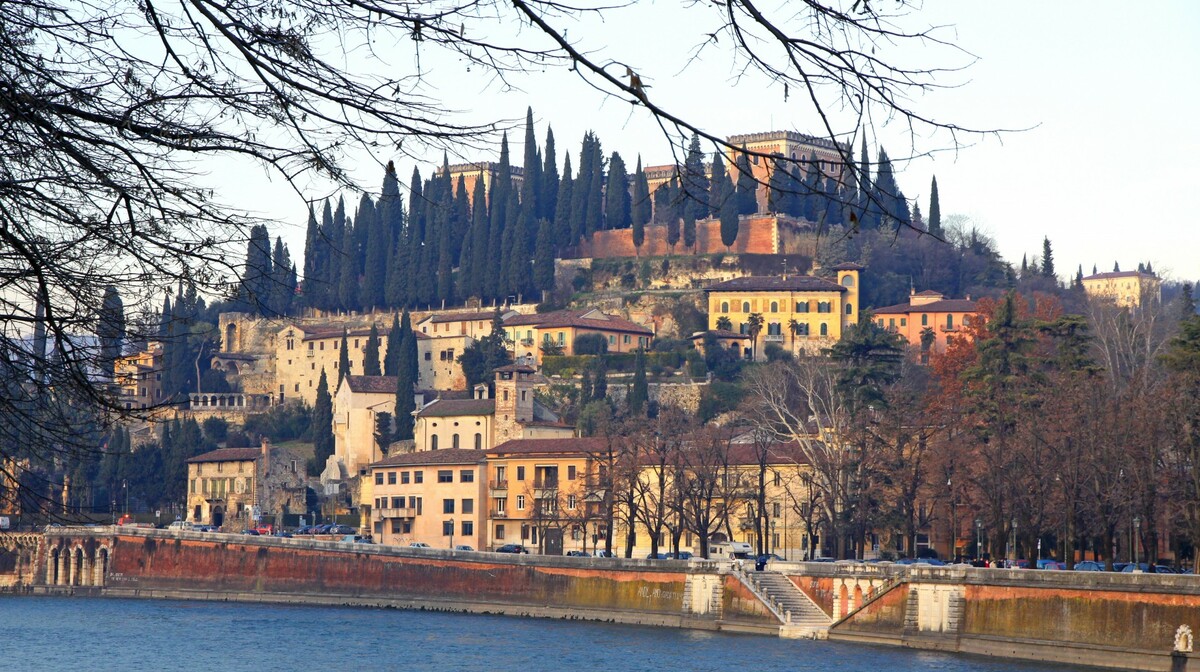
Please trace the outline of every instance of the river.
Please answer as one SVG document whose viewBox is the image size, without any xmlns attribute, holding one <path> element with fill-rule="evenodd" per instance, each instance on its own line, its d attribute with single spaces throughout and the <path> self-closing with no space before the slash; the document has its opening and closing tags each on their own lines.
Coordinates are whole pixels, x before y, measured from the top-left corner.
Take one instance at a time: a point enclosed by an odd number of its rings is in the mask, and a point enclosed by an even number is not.
<svg viewBox="0 0 1200 672">
<path fill-rule="evenodd" d="M 0 596 L 0 669 L 22 671 L 159 671 L 168 670 L 248 672 L 312 670 L 368 672 L 390 670 L 421 670 L 427 672 L 491 671 L 718 672 L 877 672 L 1064 672 L 1072 668 L 900 649 L 683 630 L 493 616 L 371 609 L 146 600 Z"/>
</svg>

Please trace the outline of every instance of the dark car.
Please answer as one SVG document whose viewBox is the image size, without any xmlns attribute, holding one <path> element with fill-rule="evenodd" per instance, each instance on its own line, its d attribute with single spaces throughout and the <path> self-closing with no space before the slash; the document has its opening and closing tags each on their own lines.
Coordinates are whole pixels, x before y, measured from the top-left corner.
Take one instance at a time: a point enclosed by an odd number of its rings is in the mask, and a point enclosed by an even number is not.
<svg viewBox="0 0 1200 672">
<path fill-rule="evenodd" d="M 347 535 L 356 533 L 355 529 L 349 526 L 337 524 L 339 525 L 332 525 L 327 533 L 332 534 Z"/>
<path fill-rule="evenodd" d="M 527 554 L 530 552 L 525 547 L 519 544 L 505 544 L 505 545 L 498 547 L 495 552 L 499 553 L 518 554 Z"/>
<path fill-rule="evenodd" d="M 258 530 L 254 529 L 247 529 L 243 531 L 243 535 L 254 536 L 261 536 Z"/>
<path fill-rule="evenodd" d="M 759 562 L 766 563 L 772 561 L 784 561 L 787 559 L 775 553 L 768 553 L 757 556 L 756 561 Z"/>
<path fill-rule="evenodd" d="M 590 554 L 585 551 L 574 550 L 568 551 L 565 555 L 568 557 L 591 557 Z"/>
<path fill-rule="evenodd" d="M 1095 561 L 1081 561 L 1075 563 L 1073 569 L 1075 571 L 1083 571 L 1096 572 L 1105 571 L 1105 567 L 1104 563 Z"/>
</svg>

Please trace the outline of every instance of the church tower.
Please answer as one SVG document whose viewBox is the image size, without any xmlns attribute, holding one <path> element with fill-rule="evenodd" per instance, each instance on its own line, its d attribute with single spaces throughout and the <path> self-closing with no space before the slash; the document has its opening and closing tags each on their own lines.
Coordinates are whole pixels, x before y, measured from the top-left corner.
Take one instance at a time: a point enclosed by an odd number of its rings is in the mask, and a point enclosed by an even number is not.
<svg viewBox="0 0 1200 672">
<path fill-rule="evenodd" d="M 498 445 L 511 439 L 521 438 L 523 433 L 521 424 L 533 421 L 533 405 L 534 389 L 533 378 L 536 373 L 535 369 L 527 365 L 515 364 L 495 369 L 495 391 L 494 440 L 492 446 Z"/>
</svg>

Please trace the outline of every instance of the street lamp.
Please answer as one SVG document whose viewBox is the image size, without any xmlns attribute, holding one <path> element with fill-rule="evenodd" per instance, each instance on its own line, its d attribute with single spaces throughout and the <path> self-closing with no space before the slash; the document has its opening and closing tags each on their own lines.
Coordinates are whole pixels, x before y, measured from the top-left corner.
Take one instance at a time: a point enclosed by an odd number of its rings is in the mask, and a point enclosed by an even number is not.
<svg viewBox="0 0 1200 672">
<path fill-rule="evenodd" d="M 453 518 L 449 519 L 450 529 L 450 549 L 453 550 L 454 548 L 453 539 L 454 541 L 454 528 L 455 522 Z"/>
<path fill-rule="evenodd" d="M 1018 537 L 1017 533 L 1018 529 L 1018 521 L 1015 517 L 1011 520 L 1012 534 L 1012 543 L 1010 553 L 1010 560 L 1011 562 L 1010 567 L 1015 565 L 1016 556 L 1018 552 L 1017 546 L 1018 542 Z"/>
<path fill-rule="evenodd" d="M 1140 537 L 1140 525 L 1141 521 L 1140 516 L 1133 517 L 1134 536 L 1130 543 L 1133 546 L 1135 559 L 1135 571 L 1140 570 L 1140 549 L 1139 545 Z"/>
<path fill-rule="evenodd" d="M 775 539 L 776 535 L 776 520 L 772 519 L 770 522 L 771 536 L 771 543 L 769 552 L 773 553 L 776 549 L 777 543 Z"/>
<path fill-rule="evenodd" d="M 977 560 L 982 559 L 982 549 L 981 534 L 983 521 L 979 518 L 975 518 L 974 523 L 976 530 L 976 551 L 975 555 Z"/>
</svg>

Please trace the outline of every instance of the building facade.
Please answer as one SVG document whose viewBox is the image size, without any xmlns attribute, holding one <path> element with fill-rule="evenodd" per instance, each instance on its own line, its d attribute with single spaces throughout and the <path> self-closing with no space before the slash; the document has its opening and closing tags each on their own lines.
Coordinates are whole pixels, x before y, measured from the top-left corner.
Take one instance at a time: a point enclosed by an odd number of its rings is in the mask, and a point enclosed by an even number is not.
<svg viewBox="0 0 1200 672">
<path fill-rule="evenodd" d="M 920 349 L 924 355 L 931 351 L 940 353 L 945 351 L 949 338 L 968 338 L 970 333 L 966 328 L 978 315 L 976 303 L 969 299 L 945 299 L 943 295 L 932 290 L 911 293 L 910 302 L 876 309 L 872 311 L 877 325 L 904 337 L 908 343 Z"/>
<path fill-rule="evenodd" d="M 1084 290 L 1089 298 L 1111 301 L 1119 307 L 1130 308 L 1137 308 L 1149 302 L 1161 302 L 1161 280 L 1153 273 L 1139 271 L 1097 273 L 1082 279 Z"/>
<path fill-rule="evenodd" d="M 127 410 L 148 408 L 163 403 L 162 373 L 163 367 L 163 348 L 161 343 L 151 342 L 145 350 L 118 358 L 114 364 L 114 381 L 120 389 L 120 402 Z"/>
<path fill-rule="evenodd" d="M 458 545 L 467 545 L 477 550 L 484 550 L 486 542 L 486 512 L 485 451 L 465 449 L 446 449 L 395 455 L 370 465 L 370 480 L 372 488 L 371 530 L 376 543 L 401 546 L 416 542 L 426 543 L 435 548 L 453 548 Z"/>
<path fill-rule="evenodd" d="M 761 319 L 760 330 L 752 339 L 746 355 L 764 361 L 766 346 L 773 343 L 790 352 L 815 352 L 838 341 L 849 326 L 857 323 L 859 314 L 859 274 L 863 267 L 856 264 L 842 264 L 835 267 L 836 281 L 806 275 L 788 276 L 748 276 L 717 283 L 706 288 L 710 331 L 729 331 L 751 335 L 753 320 Z"/>
<path fill-rule="evenodd" d="M 267 520 L 289 513 L 306 511 L 307 490 L 304 461 L 291 452 L 271 445 L 264 439 L 260 448 L 223 448 L 187 459 L 187 519 L 195 523 L 223 526 L 228 530 L 241 529 L 257 519 Z"/>
<path fill-rule="evenodd" d="M 342 338 L 346 338 L 350 364 L 348 375 L 361 375 L 365 369 L 365 349 L 370 333 L 370 327 L 347 328 L 336 323 L 319 326 L 292 324 L 279 329 L 275 343 L 276 381 L 279 402 L 298 399 L 310 406 L 314 404 L 321 374 L 325 372 L 330 389 L 334 389 L 339 376 L 338 371 Z M 386 355 L 388 345 L 387 331 L 390 326 L 376 325 L 379 342 L 380 366 Z"/>
<path fill-rule="evenodd" d="M 652 329 L 623 318 L 608 315 L 596 309 L 558 311 L 550 313 L 512 316 L 504 321 L 504 328 L 516 358 L 528 362 L 539 362 L 547 350 L 567 355 L 575 355 L 575 339 L 585 334 L 597 334 L 605 340 L 608 352 L 633 352 L 640 348 L 649 348 L 655 334 Z"/>
</svg>

